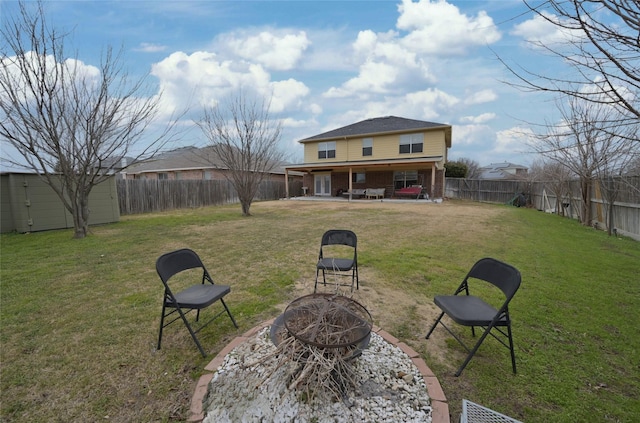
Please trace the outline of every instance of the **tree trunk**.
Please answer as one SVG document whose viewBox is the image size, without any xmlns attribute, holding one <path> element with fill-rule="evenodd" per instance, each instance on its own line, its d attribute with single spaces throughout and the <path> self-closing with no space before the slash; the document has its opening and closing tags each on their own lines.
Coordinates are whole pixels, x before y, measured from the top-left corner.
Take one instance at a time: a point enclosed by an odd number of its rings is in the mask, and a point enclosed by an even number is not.
<svg viewBox="0 0 640 423">
<path fill-rule="evenodd" d="M 243 216 L 250 216 L 250 211 L 251 201 L 246 201 L 248 200 L 241 199 L 241 204 L 242 212 Z"/>
<path fill-rule="evenodd" d="M 83 196 L 78 194 L 78 198 L 73 199 L 73 205 L 74 209 L 72 213 L 74 221 L 74 238 L 78 239 L 86 237 L 88 233 L 88 222 L 89 214 L 88 199 L 88 195 Z"/>
<path fill-rule="evenodd" d="M 581 221 L 582 225 L 589 225 L 591 220 L 591 190 L 592 180 L 588 178 L 582 178 L 580 183 L 581 187 L 582 206 Z"/>
</svg>

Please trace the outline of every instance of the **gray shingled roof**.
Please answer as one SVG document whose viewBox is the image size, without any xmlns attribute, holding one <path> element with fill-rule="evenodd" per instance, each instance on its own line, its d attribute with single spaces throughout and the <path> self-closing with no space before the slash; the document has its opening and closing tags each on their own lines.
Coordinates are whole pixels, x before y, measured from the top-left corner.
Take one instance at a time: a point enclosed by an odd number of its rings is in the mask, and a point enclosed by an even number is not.
<svg viewBox="0 0 640 423">
<path fill-rule="evenodd" d="M 132 174 L 151 172 L 179 171 L 201 169 L 225 169 L 227 168 L 222 162 L 212 147 L 209 146 L 200 148 L 192 146 L 177 149 L 157 154 L 154 158 L 136 163 L 129 167 L 126 172 Z M 282 167 L 287 163 L 277 163 L 271 173 L 276 174 L 284 173 Z"/>
<path fill-rule="evenodd" d="M 211 151 L 211 148 L 184 147 L 178 149 L 158 154 L 152 159 L 142 161 L 132 165 L 127 169 L 127 173 L 135 173 L 152 172 L 174 170 L 201 169 L 206 168 L 224 168 L 220 162 L 218 157 Z"/>
<path fill-rule="evenodd" d="M 390 133 L 403 131 L 420 130 L 446 126 L 450 125 L 439 123 L 409 119 L 392 116 L 381 117 L 369 119 L 307 138 L 299 141 L 301 143 L 317 140 L 359 136 L 383 133 Z"/>
</svg>

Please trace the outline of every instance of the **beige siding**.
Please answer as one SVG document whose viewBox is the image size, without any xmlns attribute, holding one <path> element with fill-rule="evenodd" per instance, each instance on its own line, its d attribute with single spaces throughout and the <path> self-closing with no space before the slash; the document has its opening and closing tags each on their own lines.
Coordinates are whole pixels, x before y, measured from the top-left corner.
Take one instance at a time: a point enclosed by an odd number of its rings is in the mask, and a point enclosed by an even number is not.
<svg viewBox="0 0 640 423">
<path fill-rule="evenodd" d="M 428 131 L 424 132 L 424 145 L 422 153 L 404 154 L 399 154 L 399 144 L 400 134 L 385 135 L 373 137 L 373 143 L 372 156 L 362 156 L 362 138 L 353 138 L 346 140 L 336 140 L 336 159 L 326 159 L 327 162 L 338 161 L 374 160 L 391 159 L 425 156 L 446 156 L 445 131 L 439 130 Z M 324 161 L 318 159 L 318 142 L 310 142 L 304 144 L 304 159 L 305 163 L 314 163 Z"/>
</svg>

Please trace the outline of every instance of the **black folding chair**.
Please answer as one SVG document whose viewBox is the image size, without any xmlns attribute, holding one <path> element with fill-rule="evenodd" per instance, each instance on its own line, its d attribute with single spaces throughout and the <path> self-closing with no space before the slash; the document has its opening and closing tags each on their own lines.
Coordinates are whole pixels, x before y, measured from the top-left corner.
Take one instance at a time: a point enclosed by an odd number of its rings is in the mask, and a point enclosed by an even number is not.
<svg viewBox="0 0 640 423">
<path fill-rule="evenodd" d="M 222 298 L 230 292 L 230 287 L 226 285 L 215 284 L 198 255 L 190 249 L 181 249 L 164 254 L 157 259 L 156 269 L 164 286 L 164 294 L 157 349 L 161 348 L 163 329 L 172 323 L 180 319 L 183 321 L 202 355 L 207 357 L 196 335 L 202 329 L 226 311 L 235 327 L 239 328 L 230 311 Z M 188 269 L 203 269 L 201 283 L 193 285 L 176 293 L 173 292 L 169 285 L 170 279 L 175 275 Z M 186 316 L 191 310 L 196 310 L 195 322 L 199 321 L 200 310 L 209 306 L 219 300 L 225 309 L 216 314 L 209 320 L 194 330 Z M 165 323 L 165 319 L 175 313 L 179 314 L 171 320 Z"/>
<path fill-rule="evenodd" d="M 342 277 L 346 276 L 351 278 L 351 284 L 338 283 L 335 285 L 346 286 L 350 286 L 353 292 L 354 284 L 358 290 L 359 288 L 357 254 L 357 237 L 355 233 L 349 230 L 334 230 L 327 230 L 322 236 L 319 256 L 316 268 L 316 276 L 314 290 L 316 293 L 320 271 L 322 274 L 322 279 L 325 287 L 327 283 L 326 279 L 327 275 L 332 275 L 336 277 Z M 328 251 L 332 248 L 338 246 L 346 246 L 349 251 L 348 256 L 337 258 L 328 256 L 327 253 L 333 253 L 336 251 Z"/>
<path fill-rule="evenodd" d="M 489 334 L 510 350 L 513 372 L 516 373 L 516 365 L 510 317 L 508 307 L 511 300 L 521 284 L 521 273 L 512 266 L 492 258 L 484 258 L 476 262 L 453 295 L 447 296 L 435 296 L 434 302 L 442 311 L 439 316 L 426 335 L 427 340 L 439 323 L 467 350 L 468 354 L 464 362 L 454 375 L 459 376 L 476 352 L 484 340 Z M 469 285 L 472 280 L 478 280 L 487 282 L 499 288 L 506 297 L 500 308 L 496 308 L 477 296 L 470 295 Z M 475 336 L 475 326 L 480 327 L 484 330 L 481 336 L 471 349 L 441 321 L 445 314 L 458 324 L 471 327 L 472 335 Z"/>
</svg>

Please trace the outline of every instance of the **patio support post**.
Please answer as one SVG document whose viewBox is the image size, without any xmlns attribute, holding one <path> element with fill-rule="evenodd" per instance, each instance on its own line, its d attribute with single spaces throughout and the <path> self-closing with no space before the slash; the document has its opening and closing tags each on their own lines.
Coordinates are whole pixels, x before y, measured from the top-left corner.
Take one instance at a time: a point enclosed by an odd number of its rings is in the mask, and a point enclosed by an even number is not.
<svg viewBox="0 0 640 423">
<path fill-rule="evenodd" d="M 288 169 L 285 168 L 285 188 L 286 198 L 288 199 L 290 198 L 289 191 L 289 185 L 288 180 L 289 182 L 288 175 L 289 177 Z"/>
<path fill-rule="evenodd" d="M 436 172 L 435 174 L 436 169 L 436 165 L 437 164 L 433 163 L 431 169 L 431 194 L 430 192 L 431 198 L 434 198 L 435 194 L 435 178 Z"/>
<path fill-rule="evenodd" d="M 352 199 L 352 191 L 353 193 L 352 186 L 352 179 L 353 181 L 352 174 L 352 169 L 350 166 L 349 168 L 348 184 L 349 188 L 349 201 L 353 200 Z"/>
</svg>

